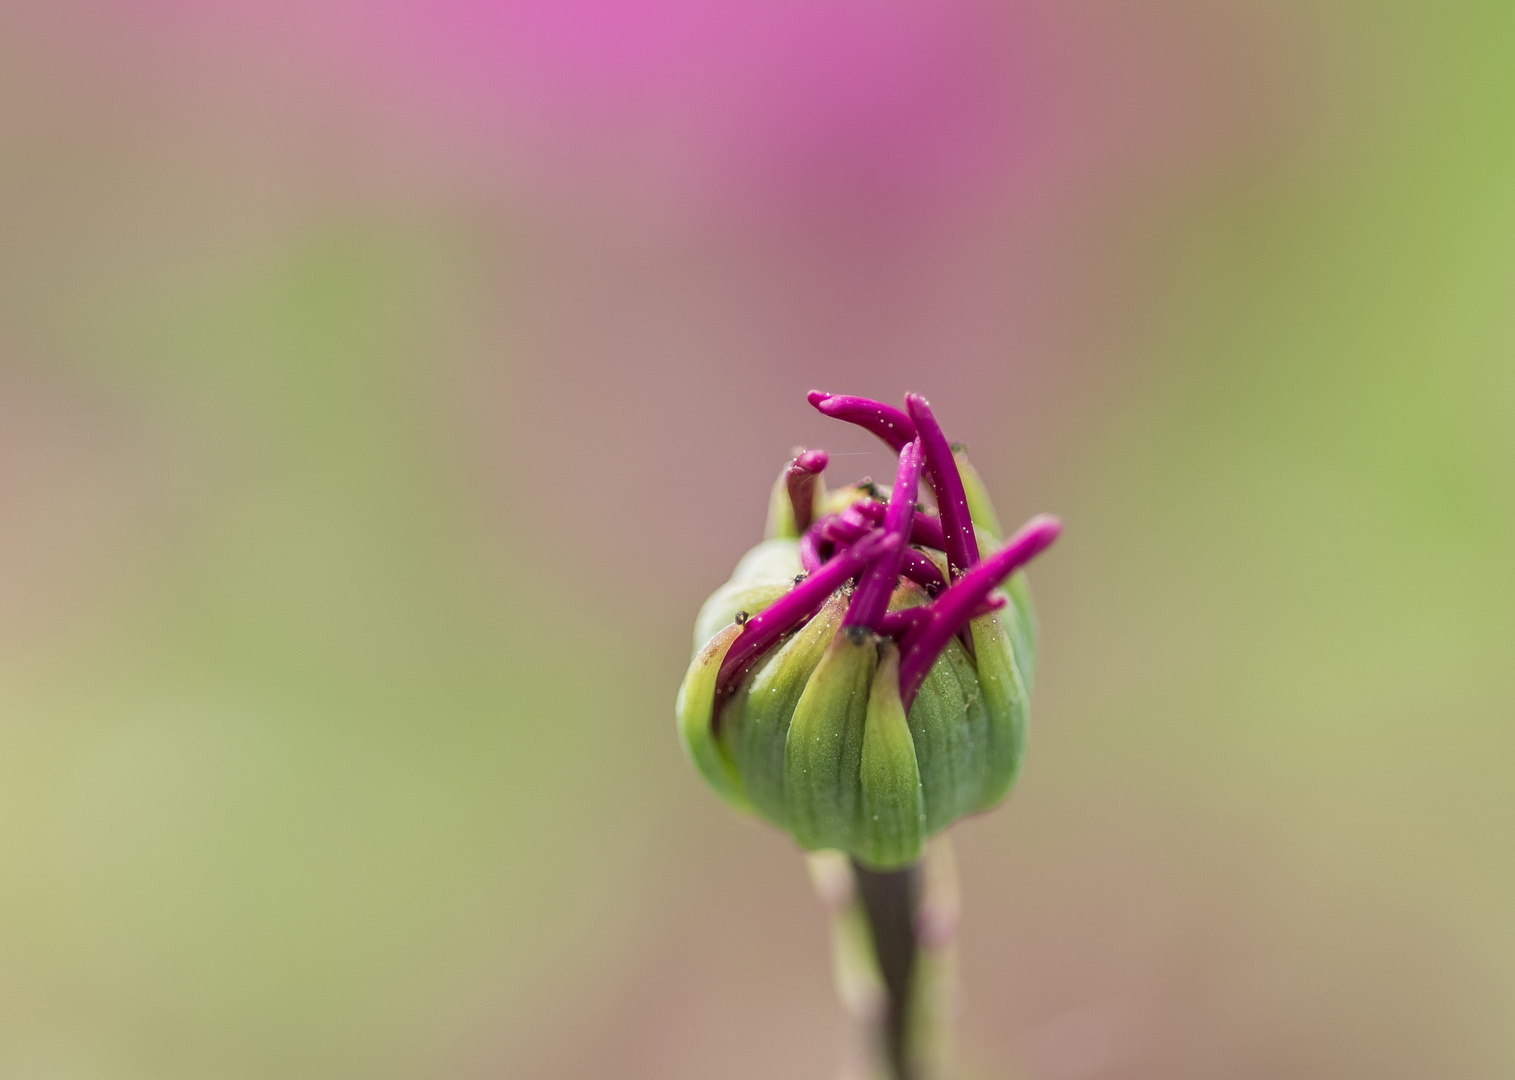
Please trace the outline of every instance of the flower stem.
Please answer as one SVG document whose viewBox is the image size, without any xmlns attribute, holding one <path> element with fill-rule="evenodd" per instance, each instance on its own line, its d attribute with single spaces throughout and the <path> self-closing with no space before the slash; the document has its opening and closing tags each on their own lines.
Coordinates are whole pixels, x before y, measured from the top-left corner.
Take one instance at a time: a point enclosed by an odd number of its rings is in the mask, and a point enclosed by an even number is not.
<svg viewBox="0 0 1515 1080">
<path fill-rule="evenodd" d="M 911 1046 L 911 1010 L 918 956 L 917 919 L 921 898 L 921 871 L 918 865 L 890 871 L 872 870 L 853 860 L 852 865 L 858 896 L 870 928 L 875 956 L 887 996 L 881 1019 L 882 1054 L 891 1080 L 922 1080 Z"/>
<path fill-rule="evenodd" d="M 957 999 L 955 943 L 959 901 L 955 856 L 947 836 L 932 838 L 920 862 L 902 871 L 879 872 L 860 867 L 839 851 L 814 852 L 808 857 L 812 880 L 831 917 L 834 976 L 848 1024 L 847 1054 L 839 1080 L 946 1080 L 953 1075 L 952 1031 Z"/>
</svg>

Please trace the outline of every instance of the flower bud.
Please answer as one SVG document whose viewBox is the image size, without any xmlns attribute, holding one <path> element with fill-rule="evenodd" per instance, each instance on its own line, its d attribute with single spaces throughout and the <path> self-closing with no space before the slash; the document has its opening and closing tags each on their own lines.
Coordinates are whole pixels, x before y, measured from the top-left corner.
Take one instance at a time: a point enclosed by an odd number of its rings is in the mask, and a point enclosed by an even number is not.
<svg viewBox="0 0 1515 1080">
<path fill-rule="evenodd" d="M 676 714 L 685 749 L 701 775 L 727 801 L 788 831 L 807 850 L 838 849 L 875 868 L 903 867 L 918 858 L 925 839 L 964 815 L 989 809 L 1006 795 L 1021 765 L 1034 654 L 1034 619 L 1022 566 L 1054 540 L 1061 528 L 1054 517 L 1036 517 L 1003 545 L 987 493 L 960 446 L 949 445 L 923 397 L 908 395 L 904 412 L 882 403 L 813 392 L 809 399 L 821 412 L 872 430 L 901 455 L 896 478 L 887 492 L 868 481 L 827 494 L 819 478 L 829 461 L 823 451 L 797 451 L 775 485 L 768 517 L 768 537 L 742 557 L 729 581 L 708 598 L 695 622 L 695 656 L 678 695 Z M 928 480 L 940 516 L 925 514 L 919 504 L 921 481 Z M 981 558 L 980 539 L 995 548 Z"/>
</svg>

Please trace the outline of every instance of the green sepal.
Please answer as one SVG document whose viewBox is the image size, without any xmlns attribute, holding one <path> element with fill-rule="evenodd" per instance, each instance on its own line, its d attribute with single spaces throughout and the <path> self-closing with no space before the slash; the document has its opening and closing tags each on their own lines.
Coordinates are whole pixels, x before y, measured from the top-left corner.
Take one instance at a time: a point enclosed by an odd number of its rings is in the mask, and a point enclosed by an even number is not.
<svg viewBox="0 0 1515 1080">
<path fill-rule="evenodd" d="M 762 541 L 747 551 L 737 563 L 729 580 L 732 583 L 749 583 L 758 581 L 787 580 L 791 582 L 795 576 L 803 571 L 798 552 L 798 543 L 795 539 L 774 538 Z"/>
<path fill-rule="evenodd" d="M 991 724 L 973 661 L 957 638 L 950 640 L 922 683 L 907 718 L 913 736 L 925 801 L 928 834 L 933 834 L 975 808 L 986 785 L 990 764 L 982 752 Z"/>
<path fill-rule="evenodd" d="M 699 773 L 720 796 L 736 808 L 748 812 L 753 809 L 744 794 L 741 780 L 733 762 L 716 740 L 713 726 L 714 690 L 721 663 L 742 628 L 734 623 L 715 634 L 694 657 L 679 690 L 676 701 L 676 715 L 680 736 L 686 752 Z"/>
<path fill-rule="evenodd" d="M 793 586 L 792 580 L 783 582 L 727 583 L 710 596 L 702 607 L 696 621 L 694 635 L 694 648 L 696 652 L 721 629 L 736 622 L 738 614 L 744 612 L 749 616 L 757 614 L 785 595 Z"/>
<path fill-rule="evenodd" d="M 989 721 L 987 736 L 979 750 L 986 767 L 983 785 L 972 811 L 988 810 L 1004 798 L 1018 775 L 1025 749 L 1029 700 L 1025 680 L 1018 664 L 1012 637 L 997 612 L 972 620 L 970 624 L 977 662 L 978 677 Z M 1013 613 L 1016 609 L 1012 606 L 1004 610 Z"/>
<path fill-rule="evenodd" d="M 1035 679 L 1035 659 L 1038 628 L 1030 591 L 1029 580 L 1024 571 L 1018 571 L 1004 585 L 1002 590 L 1010 600 L 1010 605 L 1001 612 L 1002 621 L 1010 636 L 1018 671 L 1021 676 L 1027 697 L 1032 693 Z"/>
<path fill-rule="evenodd" d="M 927 605 L 932 598 L 917 583 L 905 578 L 901 578 L 892 593 L 888 606 L 890 612 Z M 941 567 L 945 577 L 946 571 L 945 560 Z"/>
<path fill-rule="evenodd" d="M 913 863 L 920 855 L 926 827 L 924 794 L 918 769 L 913 739 L 900 696 L 898 650 L 892 643 L 885 648 L 874 675 L 867 708 L 860 769 L 861 809 L 855 854 L 860 861 L 878 869 L 891 869 Z"/>
<path fill-rule="evenodd" d="M 1005 535 L 985 486 L 980 476 L 968 460 L 964 450 L 954 450 L 953 456 L 961 478 L 971 520 L 980 540 L 987 539 L 991 546 L 999 546 Z"/>
<path fill-rule="evenodd" d="M 846 631 L 835 635 L 797 702 L 786 741 L 785 774 L 790 832 L 807 851 L 826 847 L 854 851 L 860 800 L 860 766 L 870 688 L 877 662 L 877 640 L 870 634 L 853 635 Z"/>
<path fill-rule="evenodd" d="M 744 793 L 759 814 L 781 828 L 787 828 L 788 814 L 785 778 L 787 736 L 797 703 L 841 622 L 847 607 L 847 596 L 839 591 L 796 633 L 763 659 L 743 682 L 723 708 L 719 730 L 722 747 L 742 777 Z"/>
<path fill-rule="evenodd" d="M 796 540 L 772 539 L 760 543 L 748 551 L 738 563 L 730 579 L 713 593 L 703 604 L 695 622 L 694 647 L 697 652 L 719 629 L 733 622 L 739 610 L 755 615 L 787 593 L 802 570 Z"/>
</svg>

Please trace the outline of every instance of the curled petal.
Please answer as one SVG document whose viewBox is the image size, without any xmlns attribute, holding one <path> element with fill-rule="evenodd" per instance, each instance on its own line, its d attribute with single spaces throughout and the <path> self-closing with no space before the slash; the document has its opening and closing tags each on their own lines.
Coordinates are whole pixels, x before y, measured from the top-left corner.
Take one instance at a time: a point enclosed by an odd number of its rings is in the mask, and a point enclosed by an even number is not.
<svg viewBox="0 0 1515 1080">
<path fill-rule="evenodd" d="M 897 453 L 917 437 L 916 427 L 909 416 L 888 404 L 861 397 L 829 394 L 814 389 L 806 396 L 809 403 L 825 415 L 858 425 L 873 433 Z"/>
<path fill-rule="evenodd" d="M 813 522 L 818 477 L 827 467 L 829 458 L 825 450 L 802 450 L 790 463 L 785 473 L 785 482 L 797 533 L 803 534 Z"/>
</svg>

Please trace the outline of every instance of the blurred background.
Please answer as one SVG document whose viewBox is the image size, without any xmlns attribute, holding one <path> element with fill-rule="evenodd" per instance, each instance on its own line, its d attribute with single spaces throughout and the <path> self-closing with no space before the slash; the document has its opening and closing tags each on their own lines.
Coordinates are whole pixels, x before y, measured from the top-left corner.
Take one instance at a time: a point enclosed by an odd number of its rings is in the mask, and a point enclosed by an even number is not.
<svg viewBox="0 0 1515 1080">
<path fill-rule="evenodd" d="M 9 0 L 0 7 L 0 1079 L 123 1080 L 829 1077 L 841 1042 L 822 913 L 790 841 L 721 807 L 682 759 L 671 717 L 696 608 L 761 530 L 768 485 L 795 443 L 832 449 L 834 484 L 893 468 L 870 440 L 811 412 L 804 391 L 929 395 L 952 437 L 966 440 L 1008 523 L 1045 509 L 1065 516 L 1067 535 L 1033 570 L 1044 639 L 1027 769 L 1007 805 L 954 830 L 964 878 L 962 1056 L 970 1077 L 1033 1080 L 1501 1078 L 1515 1075 L 1515 559 L 1515 8 L 1495 0 L 807 0 L 121 0 Z"/>
</svg>

